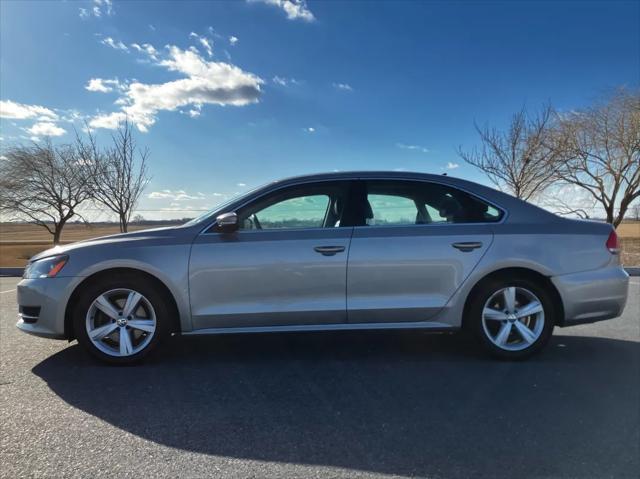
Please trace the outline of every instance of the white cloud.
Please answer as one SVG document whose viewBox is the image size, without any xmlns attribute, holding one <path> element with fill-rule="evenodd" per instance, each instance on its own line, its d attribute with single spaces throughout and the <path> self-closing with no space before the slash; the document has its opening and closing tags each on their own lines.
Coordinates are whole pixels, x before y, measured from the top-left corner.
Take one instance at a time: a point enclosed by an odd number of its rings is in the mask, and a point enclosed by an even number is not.
<svg viewBox="0 0 640 479">
<path fill-rule="evenodd" d="M 305 131 L 309 133 L 314 133 L 316 131 L 314 127 L 307 127 L 309 128 L 305 128 Z"/>
<path fill-rule="evenodd" d="M 195 104 L 192 109 L 186 110 L 180 110 L 180 113 L 183 114 L 187 115 L 192 118 L 196 118 L 200 116 L 201 115 L 202 105 L 200 104 Z"/>
<path fill-rule="evenodd" d="M 406 144 L 400 143 L 395 144 L 398 148 L 417 151 L 424 153 L 429 153 L 429 149 L 425 147 L 418 145 Z"/>
<path fill-rule="evenodd" d="M 236 184 L 238 185 L 236 186 L 240 187 L 244 187 L 248 186 L 244 183 L 241 182 Z"/>
<path fill-rule="evenodd" d="M 10 100 L 2 100 L 0 103 L 0 117 L 17 120 L 36 120 L 29 128 L 24 127 L 21 129 L 31 135 L 23 138 L 35 141 L 39 141 L 41 136 L 60 136 L 66 133 L 66 130 L 56 124 L 58 121 L 72 121 L 73 111 L 63 113 L 61 118 L 57 112 L 43 106 L 37 105 L 31 105 L 14 102 Z M 12 122 L 13 126 L 17 124 Z"/>
<path fill-rule="evenodd" d="M 170 190 L 166 189 L 164 190 L 151 192 L 148 196 L 149 199 L 169 199 L 175 202 L 204 199 L 205 195 L 202 193 L 198 193 L 195 195 L 189 195 L 186 191 L 182 190 Z"/>
<path fill-rule="evenodd" d="M 35 137 L 44 136 L 60 136 L 65 134 L 66 130 L 58 126 L 54 123 L 49 121 L 36 122 L 32 127 L 24 130 Z"/>
<path fill-rule="evenodd" d="M 105 37 L 105 38 L 101 40 L 101 43 L 115 49 L 120 50 L 127 52 L 130 50 L 128 48 L 123 42 L 114 40 L 112 37 Z"/>
<path fill-rule="evenodd" d="M 58 116 L 55 112 L 43 106 L 22 104 L 8 100 L 2 100 L 0 103 L 0 117 L 4 118 L 19 119 L 26 119 L 37 118 L 51 120 L 57 120 Z"/>
<path fill-rule="evenodd" d="M 0 157 L 0 161 L 5 161 L 9 159 L 5 156 L 3 155 L 1 156 Z"/>
<path fill-rule="evenodd" d="M 127 117 L 141 131 L 145 132 L 155 123 L 158 111 L 172 111 L 188 106 L 198 109 L 205 104 L 244 106 L 259 101 L 263 80 L 256 75 L 246 72 L 234 65 L 222 62 L 206 61 L 195 48 L 183 50 L 175 46 L 167 46 L 168 54 L 162 59 L 155 61 L 156 65 L 164 67 L 170 71 L 184 74 L 185 78 L 158 84 L 147 84 L 137 81 L 132 81 L 123 88 L 123 96 L 118 100 L 122 107 L 120 111 L 95 116 L 89 123 L 92 128 L 114 128 Z"/>
<path fill-rule="evenodd" d="M 236 45 L 239 40 L 238 38 L 234 36 L 230 36 L 229 38 L 229 42 L 232 46 Z"/>
<path fill-rule="evenodd" d="M 199 35 L 194 32 L 191 32 L 189 36 L 190 38 L 194 38 L 202 45 L 206 52 L 209 57 L 213 57 L 213 50 L 212 41 L 205 37 Z"/>
<path fill-rule="evenodd" d="M 115 13 L 112 0 L 93 0 L 93 6 L 90 11 L 86 8 L 79 8 L 79 14 L 80 18 L 84 19 L 88 19 L 92 15 L 97 18 L 100 18 L 104 14 L 108 16 L 114 15 Z"/>
<path fill-rule="evenodd" d="M 221 39 L 224 37 L 216 31 L 212 26 L 209 26 L 207 29 L 208 33 L 214 37 L 214 38 Z"/>
<path fill-rule="evenodd" d="M 93 0 L 97 3 L 103 5 L 103 9 L 105 10 L 106 14 L 110 16 L 114 14 L 115 12 L 113 8 L 113 5 L 112 0 L 102 0 L 102 2 L 99 1 L 101 0 Z"/>
<path fill-rule="evenodd" d="M 106 93 L 111 92 L 115 88 L 119 89 L 121 86 L 120 82 L 116 79 L 111 79 L 91 78 L 85 88 L 86 90 L 96 92 L 101 92 Z"/>
<path fill-rule="evenodd" d="M 124 122 L 127 118 L 127 114 L 123 112 L 114 112 L 107 114 L 101 114 L 94 117 L 89 121 L 90 128 L 117 129 L 120 124 Z M 147 131 L 146 129 L 143 131 Z"/>
<path fill-rule="evenodd" d="M 157 59 L 158 52 L 153 46 L 147 43 L 140 45 L 136 43 L 132 43 L 131 46 L 134 49 L 139 52 L 146 53 L 152 60 L 157 61 L 158 57 Z"/>
<path fill-rule="evenodd" d="M 334 88 L 345 91 L 353 91 L 353 89 L 350 84 L 344 83 L 334 83 L 332 84 Z"/>
<path fill-rule="evenodd" d="M 298 85 L 302 82 L 294 78 L 288 78 L 279 76 L 275 76 L 272 78 L 272 82 L 279 85 L 284 86 L 288 86 L 289 84 L 294 85 Z"/>
<path fill-rule="evenodd" d="M 289 20 L 295 20 L 299 19 L 304 21 L 311 22 L 315 20 L 313 13 L 308 9 L 306 0 L 246 0 L 250 2 L 258 2 L 263 3 L 277 7 L 283 10 L 286 14 Z"/>
<path fill-rule="evenodd" d="M 459 164 L 452 162 L 448 162 L 446 168 L 449 169 L 455 169 L 459 167 Z"/>
</svg>

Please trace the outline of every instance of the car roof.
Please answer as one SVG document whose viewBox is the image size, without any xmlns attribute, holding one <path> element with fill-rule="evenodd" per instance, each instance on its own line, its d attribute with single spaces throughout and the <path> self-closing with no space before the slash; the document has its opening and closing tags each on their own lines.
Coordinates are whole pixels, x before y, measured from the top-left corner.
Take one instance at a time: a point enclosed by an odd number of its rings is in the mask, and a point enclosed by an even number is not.
<svg viewBox="0 0 640 479">
<path fill-rule="evenodd" d="M 294 176 L 275 181 L 277 182 L 312 181 L 319 180 L 342 179 L 375 178 L 381 177 L 388 178 L 413 178 L 427 180 L 438 180 L 442 178 L 451 178 L 446 175 L 441 175 L 417 172 L 401 171 L 367 170 L 356 170 L 354 171 L 338 171 Z"/>
</svg>

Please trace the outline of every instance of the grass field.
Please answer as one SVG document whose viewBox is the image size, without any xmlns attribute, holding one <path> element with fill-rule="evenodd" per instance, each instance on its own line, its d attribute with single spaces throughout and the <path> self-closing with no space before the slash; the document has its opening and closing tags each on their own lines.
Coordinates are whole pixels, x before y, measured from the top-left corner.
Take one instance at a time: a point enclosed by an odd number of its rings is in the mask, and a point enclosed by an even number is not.
<svg viewBox="0 0 640 479">
<path fill-rule="evenodd" d="M 35 225 L 23 224 L 0 223 L 0 267 L 20 267 L 25 265 L 29 257 L 51 247 L 51 235 L 44 229 Z M 623 248 L 622 259 L 624 265 L 631 266 L 640 266 L 640 222 L 628 222 L 619 226 L 618 233 L 621 239 Z M 68 224 L 63 231 L 62 242 L 67 243 L 102 236 L 119 233 L 118 225 L 102 224 L 95 225 L 73 224 Z M 160 224 L 152 225 L 132 225 L 129 229 L 133 231 L 155 227 L 168 226 Z"/>
<path fill-rule="evenodd" d="M 0 223 L 0 267 L 19 267 L 24 266 L 30 257 L 52 246 L 52 237 L 44 228 L 27 224 Z M 62 243 L 69 243 L 86 239 L 119 233 L 119 226 L 109 224 L 87 225 L 73 223 L 65 226 L 62 235 Z M 166 226 L 162 224 L 152 225 L 130 225 L 130 231 Z"/>
</svg>

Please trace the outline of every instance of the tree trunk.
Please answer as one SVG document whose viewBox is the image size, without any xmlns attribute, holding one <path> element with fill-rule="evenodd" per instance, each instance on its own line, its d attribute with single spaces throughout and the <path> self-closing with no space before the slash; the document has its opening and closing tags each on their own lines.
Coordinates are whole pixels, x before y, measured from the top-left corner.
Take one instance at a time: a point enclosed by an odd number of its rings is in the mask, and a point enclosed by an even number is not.
<svg viewBox="0 0 640 479">
<path fill-rule="evenodd" d="M 73 216 L 73 212 L 70 213 L 70 214 L 60 220 L 60 222 L 54 224 L 53 241 L 54 245 L 58 245 L 60 243 L 62 231 L 65 225 L 67 220 Z"/>
<path fill-rule="evenodd" d="M 60 242 L 63 225 L 64 224 L 56 224 L 55 227 L 53 235 L 53 244 L 57 246 Z"/>
<path fill-rule="evenodd" d="M 614 210 L 613 205 L 608 205 L 610 206 L 605 206 L 606 220 L 607 223 L 612 224 L 615 228 L 617 225 L 616 223 L 615 225 Z"/>
<path fill-rule="evenodd" d="M 128 231 L 128 224 L 127 220 L 125 216 L 121 214 L 120 217 L 120 231 L 123 233 L 127 233 Z"/>
<path fill-rule="evenodd" d="M 618 214 L 613 224 L 616 228 L 623 220 L 626 214 L 628 208 L 632 200 L 629 198 L 633 198 L 628 196 L 622 199 L 618 213 Z"/>
</svg>

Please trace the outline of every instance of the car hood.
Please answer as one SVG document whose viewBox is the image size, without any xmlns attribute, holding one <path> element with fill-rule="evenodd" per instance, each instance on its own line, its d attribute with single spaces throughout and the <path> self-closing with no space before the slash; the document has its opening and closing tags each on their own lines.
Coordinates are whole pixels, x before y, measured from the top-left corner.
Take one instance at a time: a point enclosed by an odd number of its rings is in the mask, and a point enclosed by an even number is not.
<svg viewBox="0 0 640 479">
<path fill-rule="evenodd" d="M 60 254 L 65 254 L 70 253 L 76 250 L 111 244 L 120 244 L 140 241 L 157 238 L 169 238 L 181 236 L 185 232 L 186 228 L 181 225 L 180 226 L 164 227 L 137 231 L 129 233 L 123 233 L 93 238 L 63 245 L 59 245 L 41 252 L 30 258 L 30 262 L 43 258 Z"/>
</svg>

